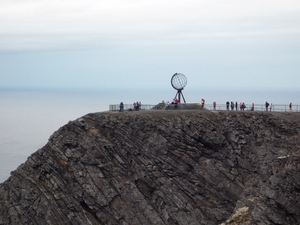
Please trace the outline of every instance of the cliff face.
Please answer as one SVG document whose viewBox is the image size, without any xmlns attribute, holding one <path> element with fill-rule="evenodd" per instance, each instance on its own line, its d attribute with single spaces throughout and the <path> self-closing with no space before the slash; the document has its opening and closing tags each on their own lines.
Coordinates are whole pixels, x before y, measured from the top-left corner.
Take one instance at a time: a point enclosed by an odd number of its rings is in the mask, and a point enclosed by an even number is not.
<svg viewBox="0 0 300 225">
<path fill-rule="evenodd" d="M 158 224 L 297 224 L 300 220 L 300 115 L 295 113 L 239 112 L 194 111 L 147 111 L 116 113 L 109 112 L 89 114 L 62 127 L 51 136 L 47 144 L 29 157 L 27 161 L 11 174 L 10 178 L 0 185 L 0 224 Z"/>
</svg>

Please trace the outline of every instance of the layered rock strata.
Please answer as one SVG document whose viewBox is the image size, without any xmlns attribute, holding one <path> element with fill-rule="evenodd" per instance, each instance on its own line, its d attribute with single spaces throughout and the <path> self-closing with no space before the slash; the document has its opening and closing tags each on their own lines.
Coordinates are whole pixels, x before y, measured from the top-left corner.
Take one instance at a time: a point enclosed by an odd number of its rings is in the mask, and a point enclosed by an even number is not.
<svg viewBox="0 0 300 225">
<path fill-rule="evenodd" d="M 134 224 L 190 224 L 297 224 L 300 220 L 300 115 L 295 113 L 241 112 L 214 112 L 202 110 L 180 111 L 147 111 L 114 113 L 108 112 L 89 114 L 67 124 L 54 133 L 47 144 L 29 157 L 27 161 L 12 172 L 10 178 L 0 185 L 0 224 Z"/>
</svg>

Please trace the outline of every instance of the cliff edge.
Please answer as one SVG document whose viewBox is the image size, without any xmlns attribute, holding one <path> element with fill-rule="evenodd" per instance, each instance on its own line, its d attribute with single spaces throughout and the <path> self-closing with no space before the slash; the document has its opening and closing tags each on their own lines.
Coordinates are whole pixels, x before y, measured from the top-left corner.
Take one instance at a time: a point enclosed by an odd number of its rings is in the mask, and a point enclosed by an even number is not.
<svg viewBox="0 0 300 225">
<path fill-rule="evenodd" d="M 298 224 L 300 220 L 300 114 L 294 113 L 248 112 L 225 111 L 215 112 L 201 110 L 181 111 L 145 111 L 116 113 L 108 112 L 89 114 L 68 123 L 53 134 L 46 145 L 30 156 L 26 162 L 18 167 L 4 183 L 0 184 L 0 224 L 147 224 L 224 224 Z"/>
</svg>

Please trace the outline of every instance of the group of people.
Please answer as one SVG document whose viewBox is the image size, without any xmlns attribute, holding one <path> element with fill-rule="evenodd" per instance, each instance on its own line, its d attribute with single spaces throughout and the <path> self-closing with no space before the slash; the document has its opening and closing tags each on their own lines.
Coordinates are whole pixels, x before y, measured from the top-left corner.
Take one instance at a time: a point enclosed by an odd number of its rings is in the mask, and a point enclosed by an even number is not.
<svg viewBox="0 0 300 225">
<path fill-rule="evenodd" d="M 238 106 L 239 107 L 241 111 L 245 111 L 243 110 L 247 107 L 246 106 L 244 102 L 240 102 L 239 105 L 236 100 L 235 104 L 232 100 L 231 102 L 227 101 L 226 104 L 226 108 L 228 111 L 231 107 L 231 110 L 235 110 L 234 109 L 238 110 Z M 204 99 L 201 99 L 201 105 L 203 109 L 205 101 Z M 213 109 L 216 110 L 216 101 L 214 101 L 213 104 Z M 254 103 L 252 103 L 252 105 L 251 110 L 254 111 Z"/>
<path fill-rule="evenodd" d="M 231 102 L 227 101 L 226 104 L 226 108 L 228 111 L 231 107 L 231 110 L 235 110 L 234 109 L 238 110 L 238 105 L 241 111 L 243 111 L 245 111 L 243 110 L 247 107 L 246 106 L 244 102 L 240 102 L 239 105 L 236 100 L 235 104 L 232 100 Z M 216 103 L 214 100 L 213 105 L 213 109 L 216 110 Z M 254 103 L 252 103 L 252 107 L 251 109 L 253 112 L 254 108 Z"/>
<path fill-rule="evenodd" d="M 265 104 L 266 110 L 267 111 L 272 111 L 273 104 L 271 104 L 273 103 L 269 104 L 267 100 Z M 289 106 L 289 110 L 292 111 L 292 102 L 290 102 Z M 270 106 L 270 109 L 269 107 Z"/>
<path fill-rule="evenodd" d="M 227 101 L 226 104 L 226 108 L 228 111 L 230 107 L 232 111 L 233 110 L 235 109 L 238 110 L 238 106 L 242 112 L 243 111 L 244 111 L 246 107 L 245 103 L 244 102 L 240 102 L 239 105 L 236 100 L 235 104 L 232 100 L 231 102 Z M 254 103 L 252 103 L 252 106 L 251 110 L 254 110 Z M 215 101 L 213 104 L 216 105 Z M 215 105 L 214 108 L 215 110 Z"/>
<path fill-rule="evenodd" d="M 228 111 L 231 107 L 231 110 L 235 110 L 234 109 L 238 110 L 238 106 L 242 112 L 243 110 L 247 107 L 246 106 L 244 102 L 240 102 L 239 105 L 236 100 L 235 104 L 232 100 L 231 102 L 227 101 L 226 104 L 226 108 Z M 134 101 L 133 106 L 134 110 L 139 111 L 141 107 L 141 102 L 137 102 L 139 101 L 135 102 Z M 271 105 L 267 100 L 265 104 L 266 111 L 272 111 L 273 107 L 273 106 L 272 102 Z M 175 105 L 175 108 L 177 108 L 179 101 L 177 98 L 174 98 L 172 102 L 170 103 Z M 119 106 L 119 112 L 125 111 L 124 110 L 124 105 L 122 101 Z M 205 102 L 205 101 L 202 97 L 200 104 L 201 102 L 201 107 L 204 108 Z M 167 101 L 165 107 L 165 109 L 169 109 L 169 101 Z M 216 103 L 214 100 L 213 105 L 213 109 L 216 110 Z M 289 105 L 289 110 L 292 111 L 292 101 Z M 254 103 L 252 103 L 251 107 L 251 111 L 254 111 Z M 164 104 L 164 101 L 163 102 Z"/>
<path fill-rule="evenodd" d="M 181 102 L 176 98 L 174 98 L 171 103 L 173 106 L 174 104 L 174 108 L 177 109 L 178 108 L 178 104 Z M 168 110 L 170 106 L 170 102 L 168 100 L 166 103 L 163 101 L 161 102 L 165 104 L 165 110 Z"/>
<path fill-rule="evenodd" d="M 133 103 L 133 109 L 137 111 L 139 111 L 141 108 L 141 102 L 137 102 L 139 101 Z M 123 112 L 124 110 L 124 104 L 122 101 L 119 106 L 119 112 Z"/>
<path fill-rule="evenodd" d="M 246 107 L 246 106 L 244 102 L 241 102 L 240 101 L 239 106 L 237 102 L 234 103 L 233 101 L 229 102 L 228 100 L 226 103 L 226 108 L 228 111 L 230 107 L 232 111 L 233 109 L 234 111 L 234 107 L 237 111 L 238 109 L 238 105 L 240 109 L 243 112 Z M 266 111 L 272 111 L 273 107 L 273 104 L 268 102 L 267 100 L 265 104 Z M 213 102 L 213 109 L 216 110 L 216 102 Z M 252 103 L 251 106 L 251 111 L 254 111 L 254 103 Z M 289 110 L 292 111 L 292 103 L 290 103 L 289 106 Z M 202 104 L 202 99 L 201 102 Z"/>
<path fill-rule="evenodd" d="M 267 100 L 265 104 L 266 110 L 267 111 L 272 111 L 273 106 L 272 102 L 270 105 L 269 103 Z M 270 109 L 269 107 L 270 106 Z"/>
<path fill-rule="evenodd" d="M 239 105 L 237 101 L 234 103 L 232 100 L 231 102 L 227 101 L 226 104 L 226 108 L 228 111 L 231 107 L 231 110 L 238 110 L 239 107 L 240 111 L 244 111 L 246 107 L 245 103 L 244 102 L 240 102 Z M 214 100 L 213 105 L 213 109 L 216 110 L 216 103 Z M 252 103 L 251 106 L 251 111 L 254 111 L 254 103 Z"/>
<path fill-rule="evenodd" d="M 133 106 L 134 110 L 139 111 L 141 107 L 141 102 L 137 102 L 139 101 L 135 102 L 134 101 Z"/>
<path fill-rule="evenodd" d="M 178 104 L 179 102 L 180 101 L 176 98 L 175 97 L 172 101 L 172 104 Z"/>
</svg>

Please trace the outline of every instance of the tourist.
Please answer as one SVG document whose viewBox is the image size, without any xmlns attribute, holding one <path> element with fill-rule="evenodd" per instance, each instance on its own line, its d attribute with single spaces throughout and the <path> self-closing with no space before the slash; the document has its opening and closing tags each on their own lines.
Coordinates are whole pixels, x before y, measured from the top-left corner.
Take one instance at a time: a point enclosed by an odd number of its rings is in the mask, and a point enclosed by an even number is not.
<svg viewBox="0 0 300 225">
<path fill-rule="evenodd" d="M 243 112 L 246 107 L 245 103 L 243 101 L 241 108 L 241 109 Z"/>
<path fill-rule="evenodd" d="M 176 98 L 174 98 L 172 102 L 172 104 L 176 105 L 174 107 L 176 110 L 178 107 L 179 100 Z"/>
<path fill-rule="evenodd" d="M 292 101 L 289 105 L 289 108 L 291 112 L 292 110 Z"/>
<path fill-rule="evenodd" d="M 167 101 L 165 106 L 165 110 L 168 110 L 169 108 L 169 101 Z"/>
<path fill-rule="evenodd" d="M 268 110 L 269 104 L 267 100 L 265 104 L 266 110 L 267 112 Z"/>
<path fill-rule="evenodd" d="M 213 104 L 213 109 L 216 110 L 216 101 L 214 101 Z"/>
<path fill-rule="evenodd" d="M 238 109 L 238 104 L 236 100 L 235 104 L 236 112 Z"/>
<path fill-rule="evenodd" d="M 124 106 L 123 102 L 121 102 L 119 108 L 119 112 L 122 112 L 124 110 Z"/>
<path fill-rule="evenodd" d="M 141 107 L 141 102 L 137 102 L 139 101 L 133 103 L 134 109 L 134 110 L 139 111 L 139 110 Z"/>
<path fill-rule="evenodd" d="M 205 102 L 205 101 L 202 97 L 201 102 L 201 107 L 203 110 Z"/>
<path fill-rule="evenodd" d="M 235 102 L 231 101 L 231 110 L 234 110 L 234 103 Z"/>
<path fill-rule="evenodd" d="M 228 100 L 226 103 L 226 109 L 229 110 L 229 104 L 230 104 Z"/>
<path fill-rule="evenodd" d="M 254 111 L 254 103 L 252 103 L 251 111 Z"/>
</svg>

